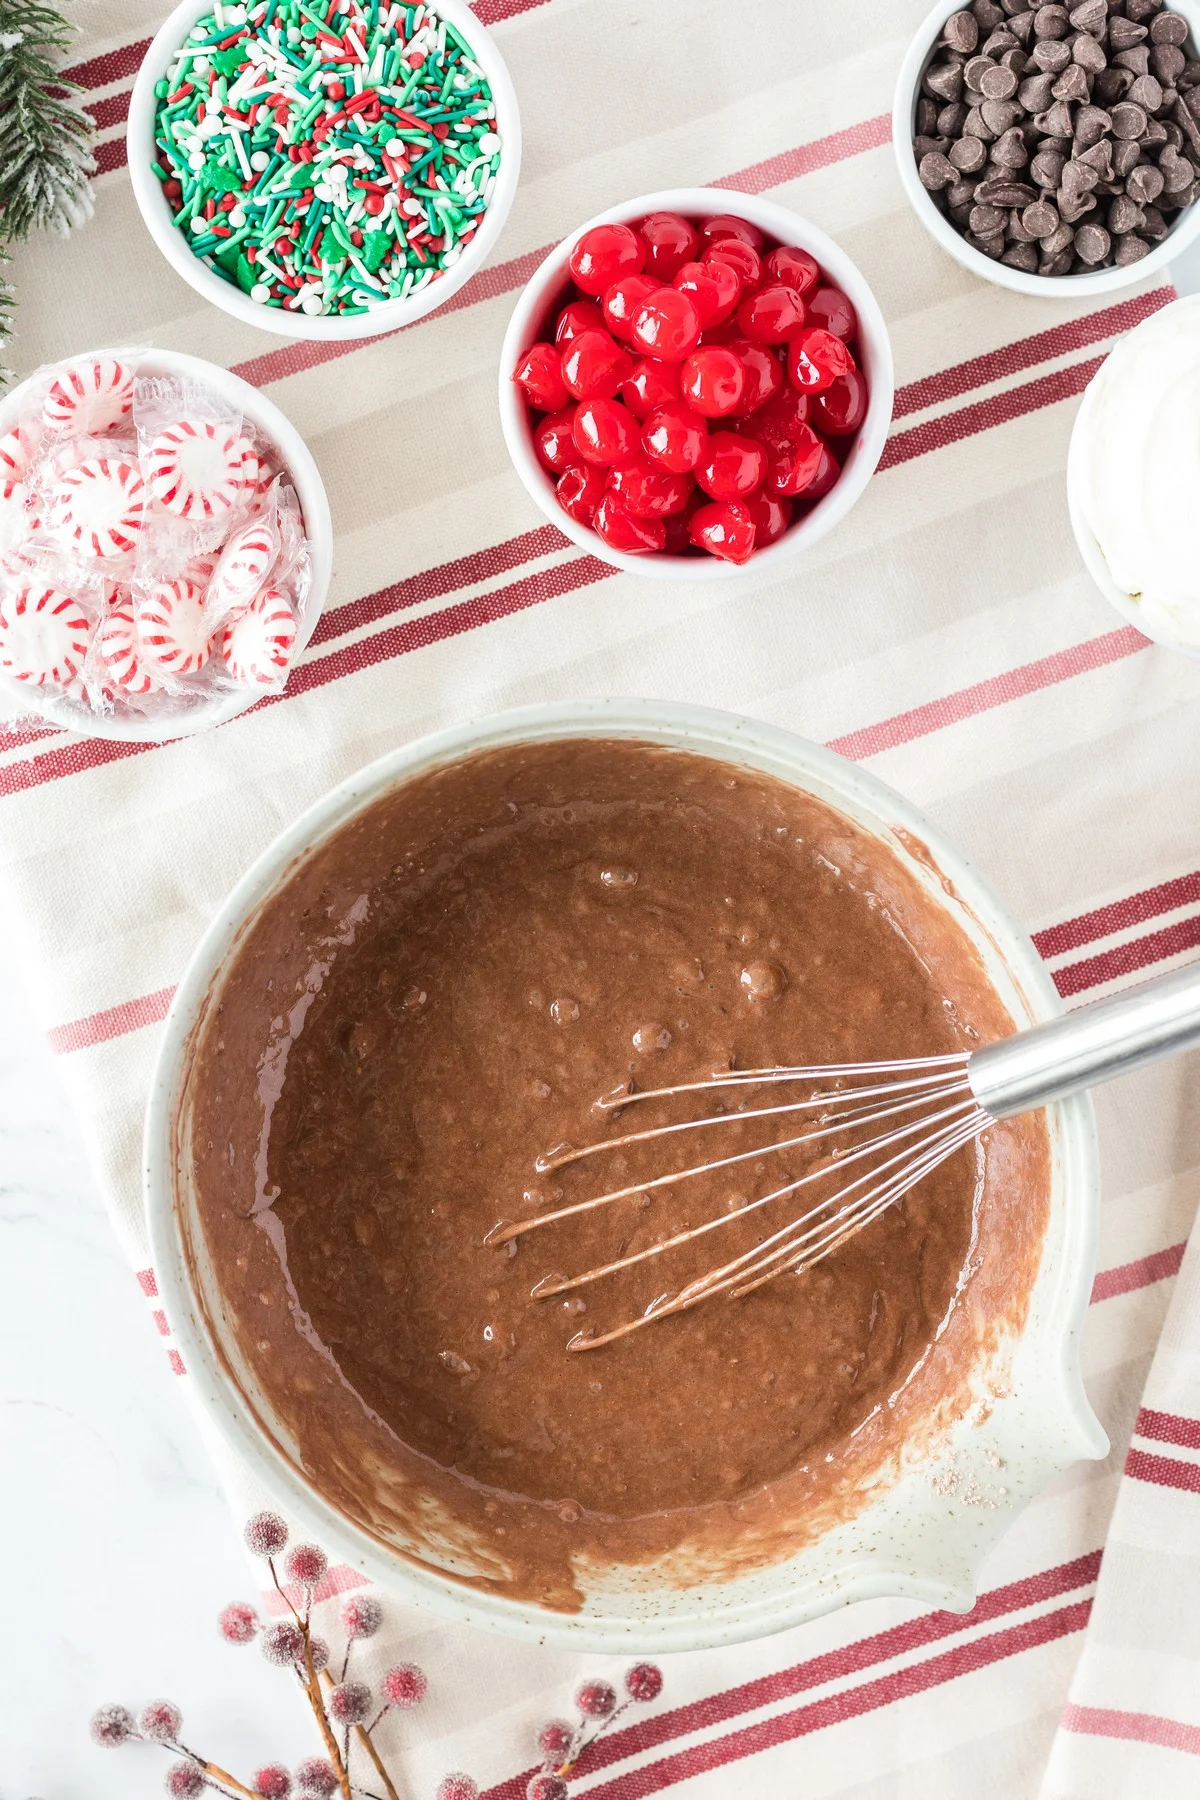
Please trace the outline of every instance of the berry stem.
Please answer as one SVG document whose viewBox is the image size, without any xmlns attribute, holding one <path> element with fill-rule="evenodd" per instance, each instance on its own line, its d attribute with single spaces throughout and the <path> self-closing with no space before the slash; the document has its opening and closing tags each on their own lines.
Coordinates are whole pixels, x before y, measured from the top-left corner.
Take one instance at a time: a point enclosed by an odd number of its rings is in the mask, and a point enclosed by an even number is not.
<svg viewBox="0 0 1200 1800">
<path fill-rule="evenodd" d="M 261 1800 L 261 1796 L 254 1790 L 246 1787 L 227 1771 L 217 1764 L 206 1760 L 182 1745 L 173 1746 L 196 1763 L 210 1781 L 221 1783 L 229 1791 L 245 1800 Z"/>
<path fill-rule="evenodd" d="M 384 1785 L 387 1800 L 400 1800 L 400 1797 L 376 1749 L 370 1734 L 383 1715 L 382 1710 L 369 1727 L 361 1724 L 354 1727 L 355 1737 L 369 1758 Z M 322 1678 L 331 1690 L 336 1684 L 327 1668 L 322 1674 Z"/>
<path fill-rule="evenodd" d="M 312 1710 L 322 1736 L 329 1760 L 337 1776 L 343 1800 L 353 1800 L 348 1773 L 326 1713 L 321 1694 L 320 1685 L 313 1661 L 310 1632 L 306 1621 L 301 1624 L 304 1640 L 304 1656 L 306 1675 L 306 1690 Z"/>
<path fill-rule="evenodd" d="M 290 1612 L 295 1622 L 301 1629 L 305 1629 L 306 1621 L 302 1619 L 279 1581 L 274 1557 L 269 1557 L 268 1566 L 274 1586 Z"/>
</svg>

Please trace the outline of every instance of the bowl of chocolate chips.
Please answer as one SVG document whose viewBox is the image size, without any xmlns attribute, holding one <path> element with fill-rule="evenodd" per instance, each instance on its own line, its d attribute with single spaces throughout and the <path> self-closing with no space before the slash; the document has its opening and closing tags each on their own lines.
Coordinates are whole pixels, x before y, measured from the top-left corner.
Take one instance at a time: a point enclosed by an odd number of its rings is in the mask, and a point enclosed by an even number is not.
<svg viewBox="0 0 1200 1800">
<path fill-rule="evenodd" d="M 892 132 L 902 183 L 920 219 L 940 245 L 973 273 L 1021 293 L 1065 297 L 1121 289 L 1160 271 L 1200 233 L 1200 4 L 1194 0 L 1080 0 L 1074 7 L 1049 0 L 980 0 L 951 11 L 942 0 L 917 33 L 898 76 Z"/>
</svg>

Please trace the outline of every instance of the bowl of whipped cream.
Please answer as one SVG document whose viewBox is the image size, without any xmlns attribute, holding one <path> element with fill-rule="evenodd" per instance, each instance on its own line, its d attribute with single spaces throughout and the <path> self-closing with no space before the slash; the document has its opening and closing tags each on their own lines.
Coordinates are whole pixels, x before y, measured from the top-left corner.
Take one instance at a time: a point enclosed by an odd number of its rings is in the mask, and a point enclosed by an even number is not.
<svg viewBox="0 0 1200 1800">
<path fill-rule="evenodd" d="M 1200 565 L 1194 542 L 1196 498 L 1200 491 L 1200 295 L 1174 301 L 1121 338 L 1085 391 L 1072 434 L 1067 465 L 1068 503 L 1073 531 L 1089 573 L 1114 607 L 1150 640 L 1200 659 Z"/>
</svg>

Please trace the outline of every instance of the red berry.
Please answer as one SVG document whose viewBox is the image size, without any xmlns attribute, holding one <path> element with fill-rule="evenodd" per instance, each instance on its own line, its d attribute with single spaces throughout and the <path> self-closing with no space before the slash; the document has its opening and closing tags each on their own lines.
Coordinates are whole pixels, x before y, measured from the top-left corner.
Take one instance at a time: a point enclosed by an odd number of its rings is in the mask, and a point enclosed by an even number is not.
<svg viewBox="0 0 1200 1800">
<path fill-rule="evenodd" d="M 319 1800 L 327 1800 L 337 1791 L 339 1784 L 337 1775 L 328 1759 L 320 1756 L 312 1756 L 299 1763 L 295 1771 L 296 1786 L 300 1794 L 317 1796 Z"/>
<path fill-rule="evenodd" d="M 639 518 L 660 518 L 682 512 L 694 487 L 690 475 L 673 473 L 647 460 L 638 460 L 610 472 L 607 485 L 610 491 L 617 493 L 628 510 Z"/>
<path fill-rule="evenodd" d="M 784 535 L 792 520 L 792 510 L 790 501 L 765 490 L 761 490 L 748 498 L 744 504 L 755 526 L 755 550 L 762 550 Z"/>
<path fill-rule="evenodd" d="M 708 245 L 704 251 L 701 259 L 703 264 L 722 263 L 732 268 L 738 274 L 744 289 L 752 289 L 758 286 L 762 272 L 761 258 L 757 250 L 741 239 L 729 238 Z"/>
<path fill-rule="evenodd" d="M 822 453 L 816 472 L 802 492 L 801 499 L 806 504 L 819 500 L 835 486 L 841 475 L 841 467 L 836 457 L 829 446 L 823 443 L 821 449 Z"/>
<path fill-rule="evenodd" d="M 560 478 L 555 488 L 559 503 L 568 514 L 587 527 L 593 526 L 595 511 L 606 491 L 605 477 L 601 469 L 593 466 L 582 466 L 568 469 Z"/>
<path fill-rule="evenodd" d="M 782 449 L 788 447 L 798 435 L 800 428 L 807 426 L 811 404 L 806 396 L 796 391 L 790 384 L 781 382 L 778 390 L 745 421 L 743 429 L 771 449 Z"/>
<path fill-rule="evenodd" d="M 858 336 L 858 321 L 854 307 L 848 298 L 841 290 L 831 286 L 818 287 L 808 300 L 809 321 L 846 342 Z"/>
<path fill-rule="evenodd" d="M 824 433 L 837 437 L 851 435 L 861 427 L 867 414 L 869 396 L 866 382 L 860 370 L 855 368 L 840 376 L 825 390 L 819 393 L 813 402 L 812 416 L 814 422 Z"/>
<path fill-rule="evenodd" d="M 610 399 L 596 399 L 584 402 L 577 409 L 573 426 L 573 436 L 576 450 L 586 461 L 606 466 L 633 460 L 639 450 L 636 420 L 622 405 Z"/>
<path fill-rule="evenodd" d="M 551 1720 L 542 1726 L 537 1733 L 536 1742 L 539 1752 L 547 1761 L 564 1761 L 568 1756 L 574 1743 L 576 1727 L 564 1720 Z"/>
<path fill-rule="evenodd" d="M 530 405 L 545 413 L 559 410 L 567 404 L 569 397 L 562 375 L 560 354 L 548 343 L 535 343 L 518 363 L 513 375 L 513 381 L 522 388 Z"/>
<path fill-rule="evenodd" d="M 696 472 L 697 483 L 715 500 L 736 500 L 744 498 L 762 485 L 767 465 L 767 453 L 761 443 L 731 431 L 718 431 L 710 435 L 704 458 Z"/>
<path fill-rule="evenodd" d="M 678 400 L 680 395 L 680 366 L 648 358 L 638 361 L 619 389 L 619 395 L 635 418 L 643 421 L 656 407 Z"/>
<path fill-rule="evenodd" d="M 244 1527 L 244 1540 L 251 1554 L 262 1557 L 270 1557 L 278 1554 L 287 1545 L 288 1531 L 285 1521 L 277 1514 L 265 1511 L 253 1516 Z"/>
<path fill-rule="evenodd" d="M 253 1786 L 256 1792 L 263 1796 L 263 1800 L 289 1800 L 292 1787 L 292 1779 L 286 1768 L 279 1764 L 268 1764 L 259 1769 L 253 1777 Z"/>
<path fill-rule="evenodd" d="M 578 407 L 570 406 L 561 412 L 543 419 L 535 429 L 533 438 L 536 455 L 545 467 L 557 473 L 562 473 L 578 461 L 573 435 L 573 424 Z"/>
<path fill-rule="evenodd" d="M 566 347 L 561 356 L 562 376 L 569 393 L 580 400 L 612 397 L 633 366 L 628 353 L 605 331 L 584 331 Z"/>
<path fill-rule="evenodd" d="M 102 1747 L 119 1747 L 137 1736 L 134 1716 L 124 1707 L 118 1704 L 109 1704 L 97 1710 L 90 1721 L 90 1733 L 94 1742 Z"/>
<path fill-rule="evenodd" d="M 299 1544 L 290 1551 L 285 1562 L 285 1574 L 289 1581 L 311 1588 L 317 1586 L 328 1570 L 328 1558 L 320 1547 L 310 1544 Z"/>
<path fill-rule="evenodd" d="M 319 1636 L 312 1634 L 309 1641 L 309 1652 L 315 1673 L 319 1673 L 328 1666 L 330 1658 L 330 1651 L 327 1642 Z"/>
<path fill-rule="evenodd" d="M 300 1628 L 290 1620 L 282 1620 L 268 1626 L 262 1632 L 261 1647 L 266 1660 L 278 1666 L 288 1666 L 302 1661 L 304 1654 L 304 1641 Z"/>
<path fill-rule="evenodd" d="M 164 1788 L 172 1800 L 192 1800 L 203 1792 L 208 1785 L 202 1769 L 193 1759 L 175 1761 L 167 1768 L 164 1779 Z"/>
<path fill-rule="evenodd" d="M 783 285 L 773 284 L 761 288 L 744 298 L 738 310 L 738 322 L 747 338 L 765 344 L 783 343 L 805 324 L 805 303 L 796 291 Z"/>
<path fill-rule="evenodd" d="M 343 1628 L 349 1639 L 364 1639 L 374 1635 L 379 1629 L 383 1619 L 383 1609 L 378 1599 L 373 1594 L 362 1594 L 349 1597 L 343 1605 L 341 1616 Z"/>
<path fill-rule="evenodd" d="M 555 329 L 555 344 L 561 350 L 574 338 L 586 330 L 604 330 L 603 313 L 594 300 L 576 300 L 567 304 L 559 313 Z"/>
<path fill-rule="evenodd" d="M 717 214 L 703 221 L 698 228 L 700 237 L 706 244 L 733 239 L 739 240 L 757 250 L 761 249 L 763 242 L 762 232 L 749 221 L 731 214 Z"/>
<path fill-rule="evenodd" d="M 707 425 L 702 417 L 681 403 L 669 403 L 658 408 L 647 417 L 642 432 L 642 444 L 648 457 L 676 473 L 688 472 L 696 468 L 702 457 L 707 437 Z"/>
<path fill-rule="evenodd" d="M 674 288 L 662 287 L 644 301 L 634 316 L 631 331 L 632 342 L 637 350 L 669 362 L 680 362 L 694 349 L 700 338 L 701 324 L 699 313 L 689 296 Z"/>
<path fill-rule="evenodd" d="M 253 1608 L 242 1602 L 234 1602 L 226 1606 L 218 1616 L 218 1626 L 223 1637 L 229 1642 L 240 1645 L 250 1642 L 258 1631 L 259 1621 Z"/>
<path fill-rule="evenodd" d="M 736 271 L 724 262 L 709 263 L 691 262 L 682 266 L 675 275 L 673 285 L 692 300 L 700 317 L 702 328 L 706 335 L 712 328 L 731 316 L 735 309 L 741 292 L 741 281 Z"/>
<path fill-rule="evenodd" d="M 739 409 L 746 383 L 746 372 L 742 362 L 731 348 L 702 344 L 684 363 L 682 368 L 681 391 L 683 400 L 697 412 L 708 418 L 721 417 Z"/>
<path fill-rule="evenodd" d="M 327 1705 L 331 1716 L 340 1726 L 351 1726 L 365 1722 L 374 1709 L 375 1703 L 371 1690 L 365 1683 L 358 1681 L 347 1681 L 333 1688 L 328 1695 Z"/>
<path fill-rule="evenodd" d="M 168 1700 L 155 1700 L 144 1706 L 140 1719 L 140 1729 L 143 1736 L 153 1742 L 169 1744 L 177 1742 L 182 1728 L 182 1716 L 179 1708 Z"/>
<path fill-rule="evenodd" d="M 670 282 L 678 269 L 695 254 L 698 243 L 697 234 L 689 222 L 677 212 L 659 212 L 647 216 L 637 229 L 646 246 L 646 269 L 661 282 Z"/>
<path fill-rule="evenodd" d="M 749 560 L 755 548 L 755 527 L 744 503 L 733 501 L 710 504 L 699 508 L 692 516 L 689 529 L 691 542 L 720 559 L 742 564 Z"/>
<path fill-rule="evenodd" d="M 477 1783 L 468 1775 L 461 1773 L 452 1773 L 443 1778 L 436 1791 L 435 1800 L 478 1800 L 480 1791 Z"/>
<path fill-rule="evenodd" d="M 606 493 L 595 514 L 594 528 L 603 541 L 616 551 L 633 555 L 660 552 L 665 546 L 665 529 L 661 520 L 637 518 L 613 493 Z"/>
<path fill-rule="evenodd" d="M 775 494 L 793 497 L 802 493 L 808 488 L 820 468 L 825 447 L 822 441 L 810 427 L 804 425 L 799 427 L 789 443 L 781 448 L 772 448 L 768 454 L 766 485 Z"/>
<path fill-rule="evenodd" d="M 569 1790 L 566 1781 L 553 1772 L 543 1771 L 533 1776 L 526 1787 L 526 1800 L 568 1800 Z"/>
<path fill-rule="evenodd" d="M 637 274 L 622 278 L 606 291 L 603 301 L 603 316 L 608 329 L 614 336 L 628 340 L 633 316 L 641 305 L 661 285 L 651 275 Z"/>
<path fill-rule="evenodd" d="M 420 1703 L 425 1696 L 427 1689 L 427 1678 L 419 1667 L 410 1663 L 395 1665 L 385 1673 L 381 1684 L 384 1697 L 390 1705 L 402 1709 L 408 1709 Z"/>
<path fill-rule="evenodd" d="M 633 1665 L 626 1673 L 625 1678 L 626 1692 L 637 1702 L 648 1703 L 656 1699 L 662 1691 L 663 1683 L 663 1675 L 659 1666 L 646 1662 Z"/>
<path fill-rule="evenodd" d="M 587 295 L 598 296 L 624 276 L 641 272 L 647 252 L 645 244 L 629 226 L 618 224 L 606 224 L 594 227 L 581 237 L 571 254 L 569 267 L 577 286 Z"/>
<path fill-rule="evenodd" d="M 745 338 L 733 338 L 728 347 L 742 361 L 745 377 L 742 397 L 735 411 L 742 416 L 754 413 L 774 396 L 783 385 L 784 373 L 780 357 L 768 347 Z"/>
<path fill-rule="evenodd" d="M 770 252 L 766 259 L 766 271 L 772 279 L 794 289 L 804 300 L 816 288 L 821 278 L 820 266 L 810 253 L 797 247 L 780 246 Z"/>
<path fill-rule="evenodd" d="M 575 1704 L 581 1714 L 590 1719 L 605 1719 L 614 1711 L 617 1703 L 616 1690 L 607 1682 L 597 1678 L 584 1683 L 576 1690 Z"/>
<path fill-rule="evenodd" d="M 816 394 L 832 386 L 833 382 L 855 368 L 852 355 L 841 340 L 820 327 L 807 327 L 789 341 L 787 348 L 787 363 L 789 376 L 795 388 L 810 395 Z"/>
</svg>

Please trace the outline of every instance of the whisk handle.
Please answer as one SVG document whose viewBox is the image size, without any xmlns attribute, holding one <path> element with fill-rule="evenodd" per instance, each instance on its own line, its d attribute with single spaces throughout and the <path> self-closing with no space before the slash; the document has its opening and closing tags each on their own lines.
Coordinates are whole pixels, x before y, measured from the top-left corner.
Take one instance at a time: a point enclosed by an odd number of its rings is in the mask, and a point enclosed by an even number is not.
<svg viewBox="0 0 1200 1800">
<path fill-rule="evenodd" d="M 1029 1111 L 1100 1082 L 1107 1081 L 1200 1043 L 1200 965 L 1192 965 L 1153 979 L 1119 995 L 1087 1005 L 1062 1018 L 1022 1032 L 971 1053 L 966 1070 L 975 1097 L 993 1118 L 1000 1119 Z"/>
</svg>

